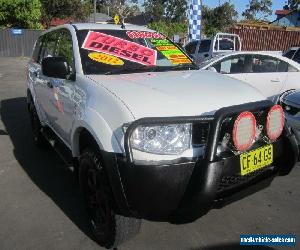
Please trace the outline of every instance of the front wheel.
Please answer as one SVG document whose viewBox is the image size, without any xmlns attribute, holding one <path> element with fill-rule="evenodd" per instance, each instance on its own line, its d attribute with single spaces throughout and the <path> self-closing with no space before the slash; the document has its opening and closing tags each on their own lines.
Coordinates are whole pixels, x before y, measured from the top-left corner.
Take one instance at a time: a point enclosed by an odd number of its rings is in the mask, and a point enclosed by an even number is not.
<svg viewBox="0 0 300 250">
<path fill-rule="evenodd" d="M 139 232 L 141 224 L 141 219 L 130 218 L 115 214 L 113 207 L 113 198 L 104 167 L 100 159 L 98 150 L 88 149 L 85 150 L 80 158 L 79 167 L 79 180 L 86 204 L 89 219 L 95 239 L 101 246 L 108 248 L 115 247 L 134 236 Z"/>
</svg>

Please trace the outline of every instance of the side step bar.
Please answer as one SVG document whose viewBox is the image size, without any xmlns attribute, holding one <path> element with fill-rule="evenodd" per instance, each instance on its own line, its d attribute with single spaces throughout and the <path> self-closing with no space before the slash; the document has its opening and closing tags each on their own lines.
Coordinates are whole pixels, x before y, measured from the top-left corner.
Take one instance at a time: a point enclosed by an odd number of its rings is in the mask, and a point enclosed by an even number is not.
<svg viewBox="0 0 300 250">
<path fill-rule="evenodd" d="M 72 156 L 72 154 L 69 148 L 65 146 L 65 145 L 61 140 L 50 128 L 46 127 L 43 127 L 41 131 L 43 135 L 49 143 L 51 146 L 56 152 L 64 162 L 67 166 L 69 168 L 73 168 L 74 166 L 74 159 Z"/>
</svg>

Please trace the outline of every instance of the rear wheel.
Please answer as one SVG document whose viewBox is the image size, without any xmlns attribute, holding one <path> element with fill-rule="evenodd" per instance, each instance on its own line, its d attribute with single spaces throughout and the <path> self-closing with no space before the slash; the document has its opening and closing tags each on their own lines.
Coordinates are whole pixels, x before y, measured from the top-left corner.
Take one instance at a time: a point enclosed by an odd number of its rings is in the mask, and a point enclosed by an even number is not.
<svg viewBox="0 0 300 250">
<path fill-rule="evenodd" d="M 45 137 L 43 135 L 41 131 L 42 130 L 42 126 L 39 119 L 35 106 L 31 97 L 28 107 L 30 119 L 33 135 L 33 139 L 36 146 L 40 148 L 49 148 L 49 144 Z"/>
<path fill-rule="evenodd" d="M 141 220 L 133 218 L 130 218 L 115 214 L 113 207 L 114 201 L 105 170 L 99 156 L 98 150 L 90 149 L 85 149 L 81 157 L 79 164 L 79 180 L 82 192 L 83 192 L 86 204 L 88 214 L 93 233 L 97 242 L 102 246 L 109 248 L 115 247 L 134 236 L 139 232 L 141 224 Z"/>
</svg>

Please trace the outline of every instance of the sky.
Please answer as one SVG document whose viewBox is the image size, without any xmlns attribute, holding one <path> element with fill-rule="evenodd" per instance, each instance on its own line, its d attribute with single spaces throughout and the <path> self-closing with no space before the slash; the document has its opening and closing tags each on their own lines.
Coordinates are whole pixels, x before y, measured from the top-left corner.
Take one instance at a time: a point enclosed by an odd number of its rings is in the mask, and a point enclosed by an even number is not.
<svg viewBox="0 0 300 250">
<path fill-rule="evenodd" d="M 246 9 L 246 6 L 249 2 L 249 0 L 227 0 L 228 1 L 229 1 L 236 6 L 235 7 L 241 17 L 241 13 Z M 275 12 L 278 9 L 282 9 L 286 1 L 287 0 L 273 0 L 273 8 L 272 6 L 273 11 L 273 15 L 268 18 L 271 21 L 276 19 Z M 219 1 L 222 5 L 226 0 L 206 0 L 202 0 L 204 5 L 206 5 L 210 7 L 216 7 L 219 5 Z M 139 4 L 143 4 L 144 0 L 139 0 Z"/>
<path fill-rule="evenodd" d="M 240 15 L 246 9 L 246 5 L 249 4 L 249 0 L 230 0 L 231 3 L 234 4 L 236 9 Z M 272 1 L 273 3 L 272 9 L 273 11 L 273 15 L 268 18 L 271 21 L 276 19 L 275 12 L 278 9 L 282 9 L 282 8 L 285 4 L 286 1 L 284 0 L 274 0 Z M 204 5 L 206 5 L 210 7 L 216 7 L 219 5 L 219 1 L 221 4 L 225 2 L 225 0 L 202 0 Z"/>
</svg>

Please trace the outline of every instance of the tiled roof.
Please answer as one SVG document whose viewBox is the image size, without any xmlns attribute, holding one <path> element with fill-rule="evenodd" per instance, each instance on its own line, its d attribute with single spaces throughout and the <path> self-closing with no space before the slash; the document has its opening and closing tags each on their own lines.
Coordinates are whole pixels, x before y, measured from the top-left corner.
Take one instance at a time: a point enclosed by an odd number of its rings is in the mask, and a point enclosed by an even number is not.
<svg viewBox="0 0 300 250">
<path fill-rule="evenodd" d="M 278 15 L 287 15 L 291 13 L 293 11 L 291 10 L 276 10 L 275 14 Z"/>
</svg>

